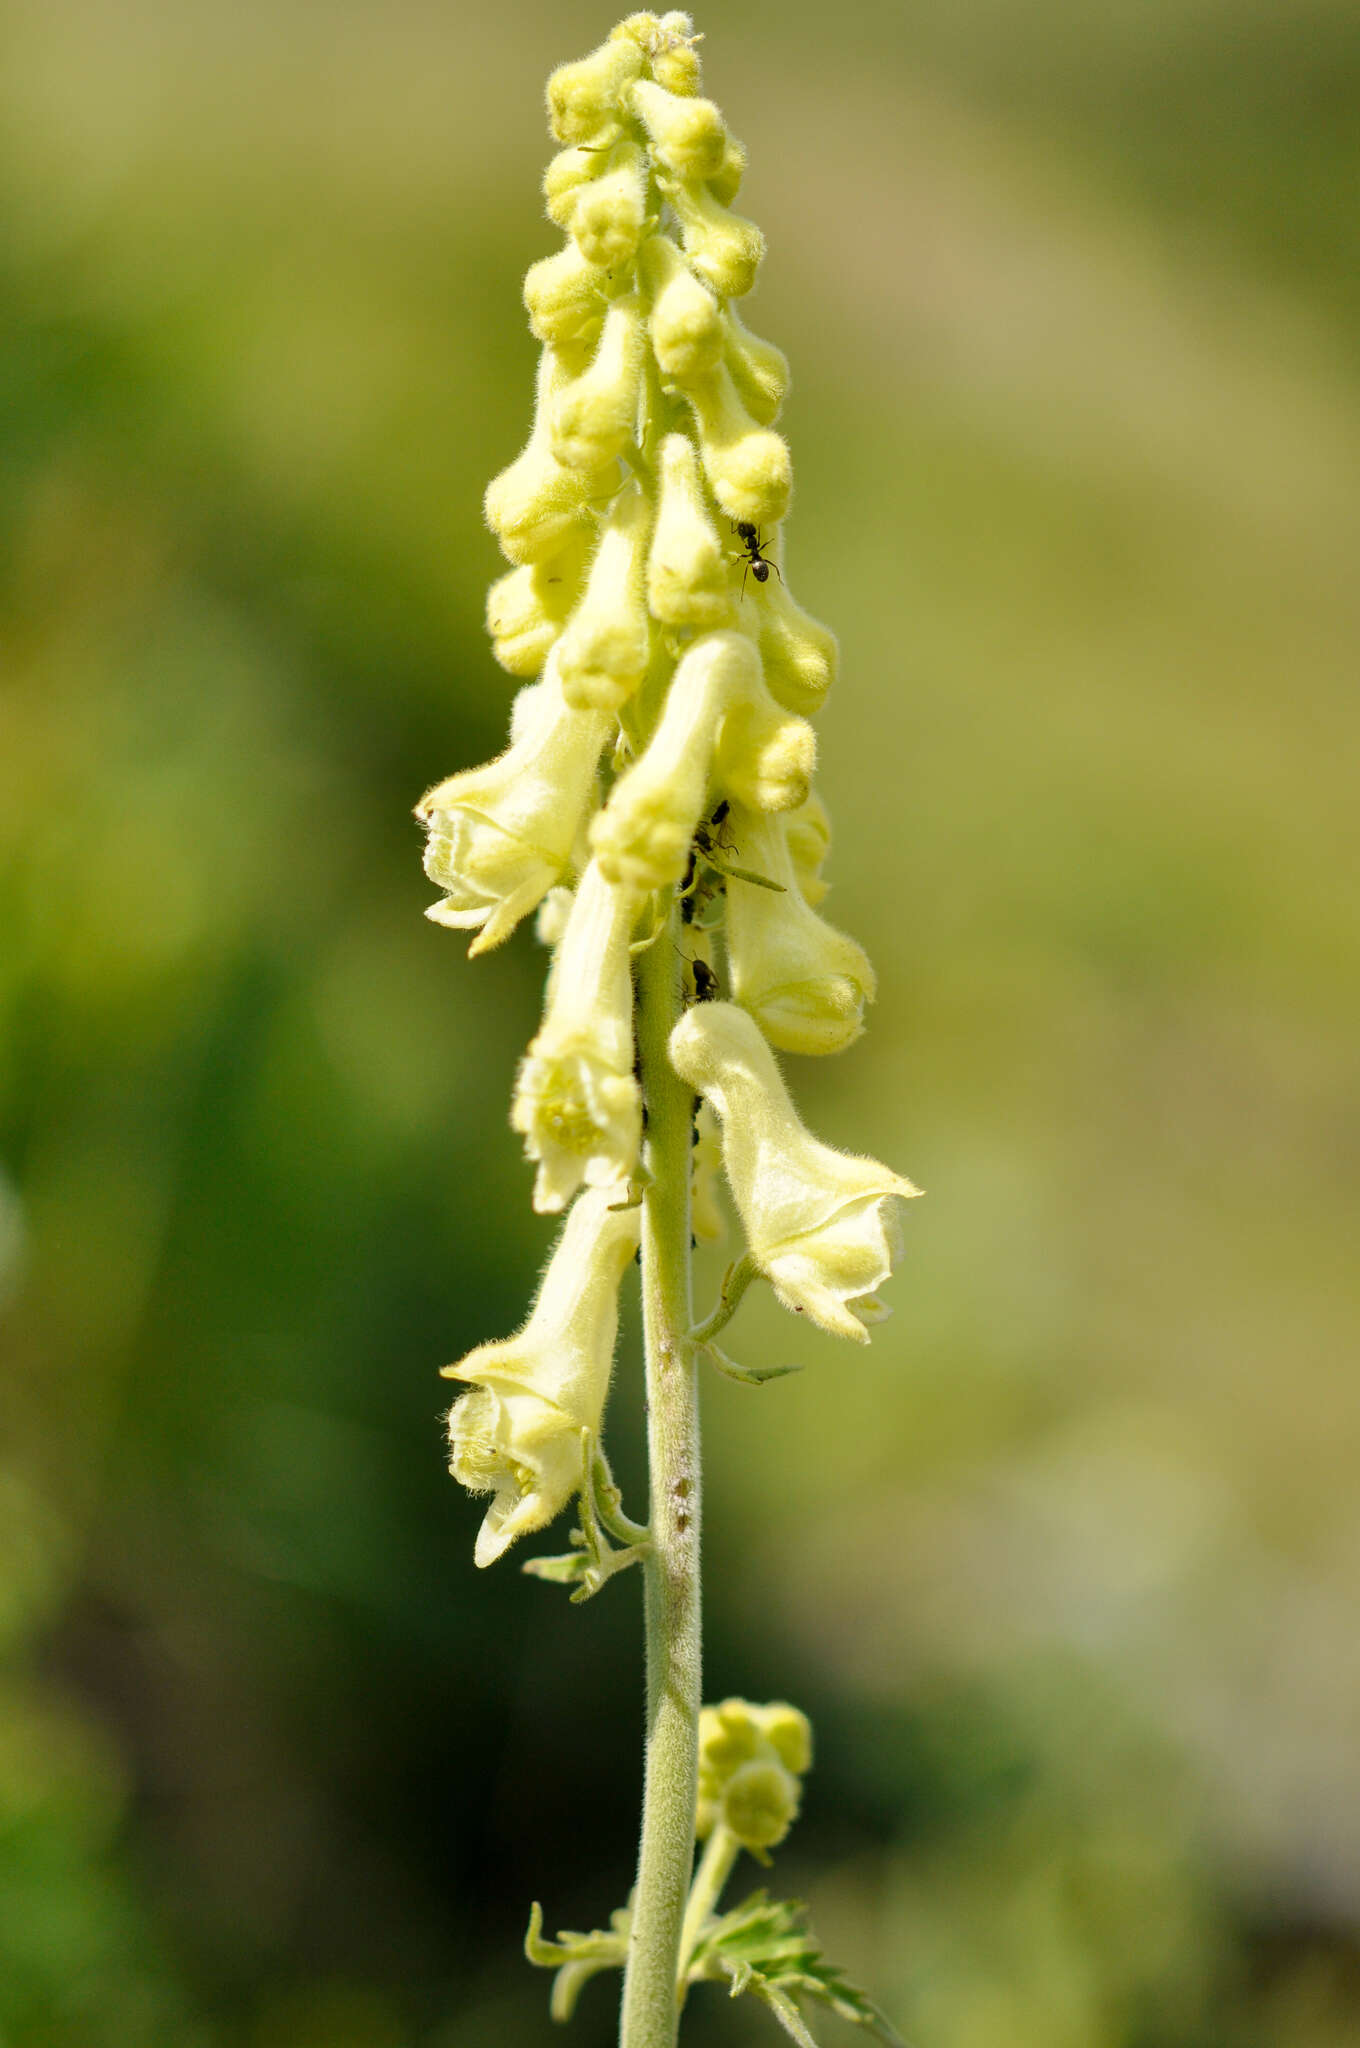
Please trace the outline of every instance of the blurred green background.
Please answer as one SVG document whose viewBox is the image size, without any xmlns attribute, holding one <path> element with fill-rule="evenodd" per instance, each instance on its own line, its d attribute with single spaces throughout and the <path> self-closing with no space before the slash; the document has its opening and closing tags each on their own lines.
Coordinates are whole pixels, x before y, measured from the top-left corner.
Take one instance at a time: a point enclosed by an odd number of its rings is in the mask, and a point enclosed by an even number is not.
<svg viewBox="0 0 1360 2048">
<path fill-rule="evenodd" d="M 793 1 L 705 12 L 707 83 L 752 151 L 743 201 L 771 242 L 751 321 L 794 359 L 792 585 L 842 635 L 844 674 L 821 723 L 837 920 L 868 942 L 884 984 L 868 1038 L 841 1062 L 792 1064 L 813 1127 L 920 1180 L 892 1322 L 862 1354 L 748 1305 L 732 1348 L 808 1367 L 765 1391 L 708 1385 L 709 1695 L 790 1696 L 816 1717 L 820 1757 L 778 1879 L 810 1897 L 825 1942 L 923 2048 L 1351 2048 L 1360 2038 L 1360 1046 L 1360 714 L 1360 16 L 1350 0 L 853 0 L 832 10 Z M 411 804 L 428 782 L 500 749 L 509 695 L 480 623 L 497 556 L 480 522 L 481 489 L 523 439 L 534 353 L 517 299 L 524 265 L 556 244 L 539 211 L 543 76 L 600 39 L 612 16 L 582 6 L 385 0 L 9 0 L 0 12 L 0 1101 L 0 1255 L 7 1305 L 0 1430 L 0 2032 L 4 2048 L 519 2048 L 558 2039 L 518 1945 L 533 1896 L 554 1928 L 603 1921 L 631 1880 L 640 1741 L 638 1587 L 628 1578 L 583 1610 L 513 1569 L 472 1570 L 476 1509 L 443 1473 L 438 1365 L 518 1322 L 549 1236 L 504 1116 L 517 1052 L 535 1025 L 543 960 L 528 937 L 477 965 L 428 922 Z M 778 2038 L 765 2015 L 699 1994 L 688 2033 L 719 2048 Z M 612 1415 L 616 1461 L 636 1486 L 639 1409 L 631 1334 Z M 573 2024 L 578 2048 L 613 2039 L 613 1993 L 597 1984 Z"/>
</svg>

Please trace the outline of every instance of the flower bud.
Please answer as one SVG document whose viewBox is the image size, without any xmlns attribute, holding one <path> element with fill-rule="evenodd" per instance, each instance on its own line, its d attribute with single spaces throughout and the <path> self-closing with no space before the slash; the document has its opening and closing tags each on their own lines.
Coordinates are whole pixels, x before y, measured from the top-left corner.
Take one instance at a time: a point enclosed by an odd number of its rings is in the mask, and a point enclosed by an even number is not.
<svg viewBox="0 0 1360 2048">
<path fill-rule="evenodd" d="M 765 1861 L 767 1852 L 783 1840 L 799 1811 L 802 1776 L 811 1765 L 811 1728 L 806 1717 L 785 1702 L 762 1707 L 739 1699 L 728 1699 L 719 1706 L 700 1709 L 696 1832 L 702 1840 L 721 1824 L 746 1848 Z"/>
<path fill-rule="evenodd" d="M 714 632 L 690 643 L 672 675 L 662 716 L 642 757 L 622 776 L 591 826 L 590 841 L 604 874 L 613 882 L 642 890 L 662 887 L 682 877 L 695 828 L 705 805 L 718 726 L 729 701 L 760 686 L 758 657 L 751 642 L 735 632 Z"/>
<path fill-rule="evenodd" d="M 685 13 L 672 10 L 659 19 L 652 13 L 640 13 L 627 17 L 610 32 L 613 38 L 628 37 L 635 41 L 649 60 L 654 78 L 668 91 L 685 97 L 697 91 L 700 78 L 700 65 L 697 51 L 693 46 L 703 38 L 694 34 L 692 19 Z"/>
<path fill-rule="evenodd" d="M 780 576 L 767 580 L 759 600 L 757 633 L 767 684 L 775 699 L 790 711 L 813 717 L 820 709 L 838 671 L 838 644 L 834 634 L 797 604 L 789 592 L 782 574 L 783 551 L 782 536 L 776 535 L 771 556 L 781 567 Z"/>
<path fill-rule="evenodd" d="M 608 270 L 633 262 L 646 218 L 647 172 L 642 150 L 632 142 L 619 142 L 612 151 L 607 169 L 592 182 L 578 188 L 569 228 L 585 261 Z"/>
<path fill-rule="evenodd" d="M 732 703 L 725 716 L 716 747 L 714 772 L 716 781 L 731 797 L 757 811 L 781 811 L 797 807 L 807 799 L 816 758 L 816 735 L 808 721 L 781 710 L 761 680 Z"/>
<path fill-rule="evenodd" d="M 530 1319 L 517 1337 L 481 1345 L 444 1375 L 471 1384 L 447 1417 L 452 1475 L 471 1492 L 495 1494 L 475 1542 L 474 1561 L 482 1568 L 497 1560 L 517 1538 L 546 1526 L 578 1491 L 583 1473 L 582 1431 L 598 1442 L 617 1336 L 618 1288 L 639 1240 L 639 1210 L 614 1210 L 608 1190 L 583 1194 L 573 1208 L 550 1259 Z"/>
<path fill-rule="evenodd" d="M 682 382 L 715 368 L 721 359 L 725 343 L 724 330 L 717 301 L 686 264 L 667 235 L 650 235 L 640 249 L 640 270 L 652 304 L 649 325 L 651 344 L 661 372 Z"/>
<path fill-rule="evenodd" d="M 798 888 L 783 821 L 734 807 L 730 820 L 740 865 L 781 884 L 781 893 L 733 878 L 727 888 L 726 935 L 732 998 L 755 1017 L 766 1037 L 780 1050 L 807 1055 L 827 1054 L 843 1050 L 862 1033 L 864 1004 L 874 998 L 877 980 L 863 948 L 818 917 Z"/>
<path fill-rule="evenodd" d="M 788 446 L 778 434 L 757 425 L 740 401 L 727 367 L 721 366 L 687 382 L 682 388 L 695 413 L 704 468 L 717 503 L 730 519 L 759 526 L 776 525 L 787 513 L 792 483 Z"/>
<path fill-rule="evenodd" d="M 562 349 L 572 345 L 593 346 L 603 323 L 605 304 L 603 292 L 607 280 L 604 271 L 586 262 L 574 240 L 557 252 L 532 264 L 524 277 L 523 296 L 532 334 L 549 348 Z"/>
<path fill-rule="evenodd" d="M 602 175 L 606 161 L 601 153 L 569 145 L 550 160 L 541 183 L 548 218 L 565 231 L 570 229 L 572 216 L 583 188 Z"/>
<path fill-rule="evenodd" d="M 565 701 L 578 708 L 615 711 L 635 692 L 646 670 L 650 653 L 650 629 L 642 588 L 650 521 L 649 503 L 636 485 L 628 485 L 614 500 L 589 575 L 585 595 L 564 633 L 559 648 L 558 669 Z"/>
<path fill-rule="evenodd" d="M 546 87 L 551 130 L 558 142 L 579 144 L 602 140 L 617 131 L 620 98 L 630 83 L 642 74 L 644 54 L 633 40 L 611 38 L 584 59 L 558 67 L 550 76 Z"/>
<path fill-rule="evenodd" d="M 734 1004 L 714 1001 L 690 1008 L 671 1033 L 670 1055 L 677 1074 L 712 1103 L 723 1124 L 724 1165 L 753 1258 L 786 1308 L 806 1314 L 830 1333 L 868 1342 L 868 1325 L 887 1313 L 874 1291 L 889 1278 L 902 1247 L 895 1203 L 920 1193 L 911 1183 L 872 1160 L 834 1151 L 813 1138 L 798 1118 L 773 1055 L 753 1017 Z"/>
<path fill-rule="evenodd" d="M 830 848 L 831 832 L 829 816 L 819 796 L 813 790 L 802 805 L 785 815 L 783 820 L 788 848 L 799 888 L 806 901 L 814 907 L 824 900 L 830 886 L 822 877 L 821 870 Z"/>
<path fill-rule="evenodd" d="M 765 247 L 764 238 L 757 225 L 719 204 L 705 185 L 688 185 L 678 179 L 666 178 L 662 187 L 679 221 L 684 252 L 695 271 L 722 299 L 745 296 L 752 289 Z"/>
<path fill-rule="evenodd" d="M 550 444 L 553 457 L 570 471 L 592 473 L 617 459 L 636 430 L 645 333 L 640 302 L 633 294 L 611 302 L 594 356 L 582 374 L 556 387 L 550 410 Z"/>
<path fill-rule="evenodd" d="M 556 956 L 545 1017 L 521 1066 L 511 1116 L 512 1128 L 524 1137 L 527 1156 L 539 1165 L 532 1205 L 540 1212 L 559 1211 L 582 1184 L 610 1187 L 628 1179 L 636 1167 L 641 1137 L 641 1104 L 634 1063 L 630 938 L 642 901 L 637 893 L 612 887 L 592 861 L 578 886 Z"/>
<path fill-rule="evenodd" d="M 655 161 L 675 178 L 689 182 L 706 180 L 718 175 L 723 166 L 727 136 L 721 112 L 711 100 L 677 96 L 652 82 L 641 78 L 632 85 L 629 96 L 632 111 L 646 129 Z"/>
<path fill-rule="evenodd" d="M 555 399 L 579 380 L 569 380 L 553 352 L 545 348 L 539 368 L 537 413 L 531 437 L 520 455 L 489 484 L 485 496 L 485 517 L 510 561 L 527 564 L 561 550 L 585 517 L 587 502 L 615 487 L 616 471 L 611 475 L 602 465 L 564 467 L 551 447 L 549 424 Z"/>
<path fill-rule="evenodd" d="M 739 190 L 748 161 L 746 148 L 729 134 L 726 138 L 721 162 L 717 170 L 707 181 L 710 194 L 722 207 L 730 207 Z"/>
<path fill-rule="evenodd" d="M 487 595 L 486 623 L 493 642 L 493 655 L 501 666 L 516 676 L 537 676 L 579 596 L 585 543 L 585 530 L 573 531 L 565 548 L 541 561 L 516 568 L 492 584 Z"/>
<path fill-rule="evenodd" d="M 647 567 L 647 602 L 654 617 L 668 624 L 706 629 L 724 625 L 732 615 L 731 564 L 710 518 L 695 446 L 685 434 L 669 434 L 659 448 L 660 494 L 656 525 Z"/>
<path fill-rule="evenodd" d="M 744 326 L 733 307 L 728 305 L 723 316 L 726 333 L 726 363 L 739 399 L 754 419 L 762 425 L 769 426 L 777 419 L 789 387 L 790 373 L 787 359 L 778 348 L 756 336 Z"/>
<path fill-rule="evenodd" d="M 468 951 L 475 956 L 500 944 L 561 877 L 571 857 L 581 822 L 594 790 L 596 770 L 609 723 L 604 714 L 572 711 L 564 702 L 550 661 L 544 681 L 519 694 L 530 703 L 513 721 L 510 749 L 489 764 L 452 776 L 428 791 L 415 812 L 428 831 L 425 871 L 447 894 L 425 914 L 437 923 L 478 932 Z"/>
</svg>

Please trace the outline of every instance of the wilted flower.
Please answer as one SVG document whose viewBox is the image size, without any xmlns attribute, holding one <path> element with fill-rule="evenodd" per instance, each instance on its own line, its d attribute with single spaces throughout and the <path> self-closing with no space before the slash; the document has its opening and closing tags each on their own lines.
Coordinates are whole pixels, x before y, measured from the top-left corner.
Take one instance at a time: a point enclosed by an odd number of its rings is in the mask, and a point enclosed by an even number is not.
<svg viewBox="0 0 1360 2048">
<path fill-rule="evenodd" d="M 546 1015 L 521 1067 L 511 1118 L 512 1127 L 524 1137 L 528 1156 L 539 1164 L 533 1200 L 540 1213 L 560 1211 L 582 1183 L 608 1187 L 628 1178 L 636 1167 L 641 1135 L 641 1095 L 635 1078 L 630 940 L 642 898 L 634 892 L 611 886 L 591 861 L 576 892 L 553 964 Z"/>
<path fill-rule="evenodd" d="M 607 1190 L 584 1193 L 574 1206 L 549 1261 L 533 1311 L 525 1327 L 513 1338 L 481 1345 L 444 1374 L 471 1384 L 449 1413 L 450 1472 L 472 1493 L 495 1493 L 476 1540 L 475 1561 L 481 1567 L 494 1562 L 519 1537 L 546 1526 L 578 1490 L 584 1469 L 583 1430 L 597 1442 L 611 1373 L 618 1318 L 617 1288 L 639 1241 L 639 1211 L 612 1209 Z"/>
<path fill-rule="evenodd" d="M 754 1019 L 733 1003 L 709 1002 L 690 1009 L 670 1036 L 670 1056 L 678 1075 L 712 1103 L 723 1123 L 724 1164 L 753 1258 L 785 1306 L 805 1314 L 832 1333 L 867 1342 L 868 1325 L 888 1313 L 874 1291 L 889 1278 L 902 1248 L 895 1203 L 920 1191 L 873 1160 L 836 1151 L 813 1138 L 798 1118 L 773 1055 Z"/>
<path fill-rule="evenodd" d="M 415 810 L 429 835 L 425 858 L 425 871 L 447 894 L 425 913 L 437 923 L 478 932 L 468 951 L 475 956 L 500 944 L 561 877 L 568 864 L 590 796 L 609 721 L 603 713 L 573 710 L 564 702 L 551 658 L 543 680 L 520 693 L 512 720 L 512 745 L 489 764 L 453 775 L 427 792 Z"/>
</svg>

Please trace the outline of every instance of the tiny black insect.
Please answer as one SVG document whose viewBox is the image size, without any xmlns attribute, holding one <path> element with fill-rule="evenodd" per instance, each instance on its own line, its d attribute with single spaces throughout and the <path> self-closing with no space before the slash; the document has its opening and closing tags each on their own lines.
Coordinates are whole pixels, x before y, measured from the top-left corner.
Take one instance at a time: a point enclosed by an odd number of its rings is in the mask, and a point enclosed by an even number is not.
<svg viewBox="0 0 1360 2048">
<path fill-rule="evenodd" d="M 702 958 L 694 957 L 690 963 L 695 989 L 695 1000 L 700 1003 L 714 1000 L 720 993 L 720 985 L 718 977 L 712 968 Z"/>
<path fill-rule="evenodd" d="M 782 580 L 782 575 L 777 564 L 767 558 L 756 526 L 748 521 L 735 522 L 735 530 L 745 552 L 742 590 L 744 595 L 747 574 L 753 570 L 757 583 L 765 584 L 772 568 Z"/>
</svg>

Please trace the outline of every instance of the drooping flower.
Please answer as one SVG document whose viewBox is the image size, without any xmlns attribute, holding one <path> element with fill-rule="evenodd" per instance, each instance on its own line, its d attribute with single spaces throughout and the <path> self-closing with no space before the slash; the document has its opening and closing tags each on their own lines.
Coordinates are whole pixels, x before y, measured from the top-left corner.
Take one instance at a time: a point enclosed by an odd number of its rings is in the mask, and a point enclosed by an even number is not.
<svg viewBox="0 0 1360 2048">
<path fill-rule="evenodd" d="M 641 1096 L 635 1076 L 630 941 L 642 899 L 637 892 L 609 885 L 595 862 L 590 862 L 576 892 L 554 960 L 544 1021 L 522 1064 L 511 1114 L 512 1127 L 524 1137 L 527 1155 L 539 1164 L 533 1200 L 536 1211 L 551 1213 L 561 1210 L 581 1185 L 614 1186 L 628 1179 L 636 1167 L 641 1139 Z"/>
<path fill-rule="evenodd" d="M 670 1035 L 670 1057 L 678 1075 L 712 1104 L 723 1124 L 724 1164 L 752 1256 L 785 1307 L 806 1314 L 831 1333 L 867 1342 L 869 1325 L 888 1313 L 875 1292 L 889 1277 L 902 1249 L 896 1202 L 919 1194 L 913 1184 L 871 1159 L 839 1152 L 813 1138 L 800 1121 L 770 1048 L 752 1016 L 734 1004 L 713 1001 L 690 1008 Z"/>
<path fill-rule="evenodd" d="M 875 996 L 876 980 L 871 963 L 858 943 L 823 920 L 807 901 L 799 885 L 784 819 L 733 806 L 729 823 L 739 864 L 781 885 L 777 892 L 734 878 L 727 887 L 726 930 L 732 997 L 756 1018 L 769 1042 L 782 1050 L 803 1054 L 825 1054 L 843 1050 L 863 1032 L 863 1006 Z"/>
<path fill-rule="evenodd" d="M 476 1565 L 489 1566 L 519 1537 L 545 1527 L 578 1491 L 584 1467 L 583 1431 L 592 1445 L 598 1441 L 610 1378 L 617 1331 L 619 1283 L 639 1241 L 639 1211 L 611 1208 L 608 1190 L 585 1192 L 574 1206 L 550 1258 L 533 1311 L 523 1329 L 514 1337 L 481 1345 L 444 1374 L 470 1385 L 447 1416 L 452 1475 L 472 1493 L 495 1494 L 475 1541 Z"/>
<path fill-rule="evenodd" d="M 426 792 L 415 812 L 429 834 L 425 858 L 426 874 L 447 893 L 425 913 L 436 923 L 477 932 L 468 951 L 474 956 L 499 945 L 562 876 L 570 859 L 593 789 L 598 761 L 610 722 L 604 713 L 572 710 L 563 699 L 551 656 L 543 680 L 520 693 L 512 717 L 512 742 L 507 751 L 488 764 L 452 776 Z"/>
</svg>

